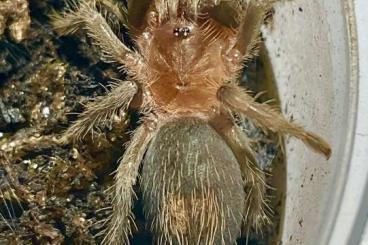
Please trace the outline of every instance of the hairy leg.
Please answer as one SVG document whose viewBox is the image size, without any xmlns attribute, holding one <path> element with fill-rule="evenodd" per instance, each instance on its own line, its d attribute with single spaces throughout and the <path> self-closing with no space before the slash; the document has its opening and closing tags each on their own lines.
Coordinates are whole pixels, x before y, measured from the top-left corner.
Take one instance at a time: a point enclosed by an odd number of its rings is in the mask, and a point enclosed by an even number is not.
<svg viewBox="0 0 368 245">
<path fill-rule="evenodd" d="M 137 129 L 123 157 L 120 161 L 115 178 L 116 184 L 115 182 L 113 197 L 113 212 L 109 220 L 109 225 L 102 244 L 116 245 L 125 244 L 129 244 L 129 237 L 132 232 L 132 225 L 134 225 L 133 214 L 132 215 L 133 199 L 135 198 L 135 194 L 132 188 L 137 180 L 139 172 L 139 167 L 141 163 L 147 147 L 154 133 L 145 125 L 143 125 Z"/>
<path fill-rule="evenodd" d="M 98 97 L 93 101 L 87 104 L 84 112 L 80 114 L 79 119 L 70 127 L 67 130 L 64 134 L 62 141 L 67 142 L 71 140 L 73 141 L 77 141 L 83 138 L 90 133 L 93 135 L 99 127 L 108 125 L 112 123 L 114 117 L 124 117 L 127 110 L 134 97 L 138 92 L 138 87 L 135 83 L 131 82 L 124 82 L 121 84 L 113 86 L 112 90 L 108 94 L 104 96 Z"/>
<path fill-rule="evenodd" d="M 239 164 L 244 181 L 244 185 L 246 193 L 244 217 L 244 226 L 246 233 L 249 233 L 250 229 L 253 228 L 258 232 L 263 225 L 270 222 L 269 215 L 272 211 L 267 202 L 266 193 L 266 188 L 267 186 L 264 172 L 258 168 L 253 150 L 251 149 L 249 140 L 241 129 L 229 119 L 228 119 L 219 127 L 217 123 L 212 123 L 212 125 L 228 144 L 232 150 Z M 220 120 L 224 121 L 223 116 Z"/>
<path fill-rule="evenodd" d="M 243 56 L 245 61 L 251 60 L 253 58 L 258 55 L 258 45 L 260 41 L 260 29 L 264 21 L 265 16 L 269 7 L 265 4 L 257 3 L 253 0 L 251 0 L 244 8 L 245 14 L 241 21 L 240 25 L 238 29 L 237 37 L 237 41 L 234 48 L 238 50 Z"/>
<path fill-rule="evenodd" d="M 261 40 L 261 27 L 265 22 L 265 21 L 271 12 L 270 11 L 276 2 L 289 1 L 287 0 L 238 0 L 240 1 L 233 1 L 238 3 L 236 8 L 238 21 L 237 34 L 237 38 L 233 49 L 237 50 L 239 54 L 242 59 L 238 59 L 240 63 L 249 61 L 258 55 L 259 47 Z"/>
<path fill-rule="evenodd" d="M 248 94 L 244 89 L 234 84 L 225 84 L 218 91 L 218 99 L 223 103 L 225 107 L 231 111 L 248 118 L 255 122 L 258 126 L 276 133 L 287 134 L 298 138 L 304 142 L 308 146 L 315 151 L 324 154 L 327 159 L 331 156 L 331 149 L 328 143 L 320 137 L 312 133 L 306 131 L 301 127 L 287 120 L 282 114 L 266 104 L 261 104 L 256 102 L 253 97 Z"/>
<path fill-rule="evenodd" d="M 151 2 L 151 0 L 139 0 L 141 1 L 133 0 L 127 0 L 128 8 L 128 24 L 131 30 L 132 31 L 141 30 L 142 26 L 144 22 L 144 18 L 141 16 L 144 16 L 147 12 L 150 6 Z"/>
<path fill-rule="evenodd" d="M 97 9 L 95 0 L 89 1 L 84 0 L 79 4 L 72 2 L 69 7 L 61 14 L 55 14 L 52 16 L 53 20 L 53 25 L 56 31 L 61 35 L 65 35 L 73 33 L 78 30 L 83 28 L 92 39 L 95 45 L 101 48 L 103 55 L 102 59 L 107 62 L 116 62 L 122 65 L 133 64 L 137 62 L 140 58 L 139 54 L 133 51 L 120 41 L 111 28 L 104 17 L 102 15 Z"/>
<path fill-rule="evenodd" d="M 116 17 L 121 24 L 126 25 L 127 25 L 127 10 L 123 5 L 122 3 L 111 0 L 94 0 L 105 8 Z"/>
</svg>

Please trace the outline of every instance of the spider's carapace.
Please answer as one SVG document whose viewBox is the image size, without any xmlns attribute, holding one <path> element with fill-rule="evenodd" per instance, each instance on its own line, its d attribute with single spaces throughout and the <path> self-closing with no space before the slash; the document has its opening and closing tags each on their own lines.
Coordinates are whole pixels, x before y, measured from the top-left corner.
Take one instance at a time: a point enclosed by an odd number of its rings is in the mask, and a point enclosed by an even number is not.
<svg viewBox="0 0 368 245">
<path fill-rule="evenodd" d="M 175 116 L 196 116 L 203 117 L 208 119 L 220 106 L 217 99 L 217 91 L 225 82 L 234 80 L 242 66 L 239 61 L 241 54 L 234 47 L 236 39 L 236 32 L 229 28 L 221 26 L 213 20 L 206 16 L 198 17 L 201 21 L 188 20 L 183 17 L 179 16 L 174 19 L 170 19 L 165 24 L 160 24 L 156 21 L 149 21 L 143 32 L 137 40 L 137 46 L 143 56 L 144 73 L 140 73 L 138 77 L 144 85 L 144 90 L 148 92 L 158 111 Z"/>
</svg>

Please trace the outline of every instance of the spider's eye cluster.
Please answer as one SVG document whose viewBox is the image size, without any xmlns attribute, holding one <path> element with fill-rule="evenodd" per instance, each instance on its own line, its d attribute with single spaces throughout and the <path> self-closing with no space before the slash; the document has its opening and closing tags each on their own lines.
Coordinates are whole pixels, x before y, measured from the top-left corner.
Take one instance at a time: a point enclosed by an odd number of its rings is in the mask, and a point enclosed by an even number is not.
<svg viewBox="0 0 368 245">
<path fill-rule="evenodd" d="M 175 35 L 176 37 L 185 39 L 185 38 L 189 37 L 189 36 L 191 32 L 191 31 L 190 27 L 178 27 L 173 30 L 174 37 Z"/>
</svg>

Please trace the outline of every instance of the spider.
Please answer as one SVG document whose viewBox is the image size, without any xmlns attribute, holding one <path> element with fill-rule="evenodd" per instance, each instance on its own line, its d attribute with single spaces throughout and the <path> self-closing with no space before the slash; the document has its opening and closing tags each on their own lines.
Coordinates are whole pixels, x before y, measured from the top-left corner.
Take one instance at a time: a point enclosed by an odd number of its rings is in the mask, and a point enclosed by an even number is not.
<svg viewBox="0 0 368 245">
<path fill-rule="evenodd" d="M 84 29 L 88 35 L 101 50 L 103 61 L 116 63 L 129 75 L 127 81 L 120 81 L 112 85 L 111 91 L 86 105 L 86 109 L 65 133 L 63 139 L 68 142 L 76 142 L 90 135 L 98 134 L 103 126 L 110 125 L 114 118 L 124 118 L 130 111 L 139 111 L 141 115 L 141 124 L 135 131 L 116 171 L 111 214 L 103 243 L 108 244 L 127 244 L 134 228 L 132 206 L 136 197 L 132 187 L 140 180 L 145 216 L 158 244 L 234 244 L 242 230 L 257 229 L 268 220 L 265 198 L 266 185 L 264 172 L 257 166 L 255 156 L 247 137 L 237 124 L 237 120 L 248 119 L 264 130 L 281 135 L 289 135 L 298 138 L 313 150 L 329 158 L 331 150 L 327 142 L 318 136 L 289 121 L 279 112 L 270 105 L 256 102 L 249 92 L 238 85 L 237 80 L 245 62 L 256 57 L 260 40 L 260 29 L 268 11 L 276 1 L 175 0 L 129 1 L 127 10 L 124 15 L 115 3 L 105 0 L 97 1 L 92 0 L 73 3 L 61 14 L 54 16 L 53 23 L 56 31 L 61 35 L 71 34 L 80 29 Z M 117 36 L 109 24 L 109 20 L 101 11 L 100 4 L 106 5 L 129 28 L 134 45 L 134 49 L 123 43 Z M 227 22 L 222 21 L 218 13 L 220 8 L 229 10 Z"/>
</svg>

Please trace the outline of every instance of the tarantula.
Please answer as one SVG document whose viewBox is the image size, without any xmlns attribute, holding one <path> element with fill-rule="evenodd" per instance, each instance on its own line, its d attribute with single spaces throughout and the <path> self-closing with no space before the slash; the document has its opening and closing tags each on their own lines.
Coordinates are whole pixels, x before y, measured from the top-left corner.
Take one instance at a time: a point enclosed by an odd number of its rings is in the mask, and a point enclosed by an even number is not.
<svg viewBox="0 0 368 245">
<path fill-rule="evenodd" d="M 127 243 L 134 227 L 134 218 L 131 210 L 135 197 L 133 187 L 140 177 L 140 187 L 143 194 L 144 212 L 157 242 L 167 244 L 233 244 L 240 235 L 242 228 L 257 228 L 268 220 L 265 202 L 265 174 L 258 167 L 248 138 L 235 121 L 246 117 L 264 130 L 283 135 L 287 134 L 299 138 L 314 151 L 324 154 L 328 158 L 332 152 L 327 142 L 316 135 L 289 121 L 279 112 L 267 104 L 257 103 L 253 97 L 236 82 L 245 62 L 255 57 L 260 40 L 260 28 L 268 11 L 276 1 L 179 0 L 128 1 L 128 9 L 124 15 L 117 5 L 107 0 L 95 1 L 75 2 L 61 14 L 54 17 L 54 27 L 59 34 L 64 35 L 83 29 L 102 51 L 102 59 L 107 62 L 116 62 L 128 75 L 129 79 L 114 84 L 108 94 L 89 103 L 79 118 L 64 134 L 64 141 L 77 141 L 89 134 L 97 134 L 102 126 L 110 125 L 114 118 L 124 117 L 128 111 L 139 111 L 141 115 L 141 124 L 135 131 L 116 172 L 113 200 L 113 210 L 105 235 L 104 244 L 120 244 Z M 127 46 L 119 39 L 100 10 L 103 3 L 120 18 L 129 29 L 134 43 L 134 49 Z M 219 8 L 229 10 L 226 23 L 220 19 Z"/>
</svg>

